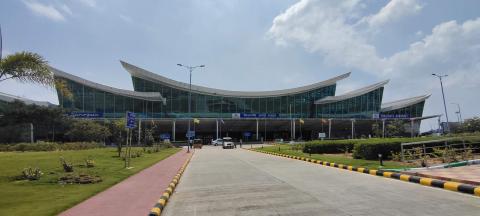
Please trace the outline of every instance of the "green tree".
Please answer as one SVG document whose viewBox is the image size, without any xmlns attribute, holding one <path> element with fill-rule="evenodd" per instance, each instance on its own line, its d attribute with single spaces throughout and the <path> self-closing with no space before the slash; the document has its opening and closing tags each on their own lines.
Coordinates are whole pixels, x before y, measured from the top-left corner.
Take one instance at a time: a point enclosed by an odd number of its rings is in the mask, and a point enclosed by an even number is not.
<svg viewBox="0 0 480 216">
<path fill-rule="evenodd" d="M 24 51 L 24 52 L 15 53 L 7 56 L 0 60 L 0 82 L 7 80 L 12 79 L 22 82 L 26 82 L 40 84 L 48 86 L 54 86 L 54 78 L 46 60 L 38 54 Z"/>
<path fill-rule="evenodd" d="M 376 123 L 372 124 L 372 133 L 374 137 L 382 137 L 383 135 L 381 125 L 380 127 L 379 123 L 375 122 Z"/>
<path fill-rule="evenodd" d="M 108 126 L 111 132 L 110 140 L 116 144 L 118 152 L 118 155 L 120 158 L 123 146 L 123 145 L 126 140 L 126 136 L 127 130 L 125 126 L 126 125 L 126 121 L 123 117 L 122 119 L 114 120 L 113 120 L 109 122 Z"/>
<path fill-rule="evenodd" d="M 462 127 L 462 131 L 465 132 L 479 132 L 480 130 L 480 117 L 474 117 L 470 119 L 467 119 L 463 122 Z"/>
<path fill-rule="evenodd" d="M 90 120 L 75 120 L 72 125 L 70 129 L 67 131 L 66 136 L 70 138 L 71 141 L 98 141 L 96 142 L 104 141 L 105 138 L 109 137 L 111 133 L 110 132 L 108 128 L 94 121 Z"/>
<path fill-rule="evenodd" d="M 404 134 L 405 133 L 404 122 L 405 121 L 399 120 L 398 119 L 396 120 L 390 121 L 386 126 L 386 132 L 390 137 L 395 136 L 400 136 Z"/>
</svg>

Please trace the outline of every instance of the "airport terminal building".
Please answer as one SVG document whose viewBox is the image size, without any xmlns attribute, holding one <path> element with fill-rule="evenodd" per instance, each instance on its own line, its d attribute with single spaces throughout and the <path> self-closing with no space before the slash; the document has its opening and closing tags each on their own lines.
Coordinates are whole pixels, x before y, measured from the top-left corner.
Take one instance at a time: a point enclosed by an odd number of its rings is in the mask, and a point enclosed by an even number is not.
<svg viewBox="0 0 480 216">
<path fill-rule="evenodd" d="M 124 69 L 131 75 L 134 91 L 114 88 L 90 81 L 56 69 L 52 68 L 55 78 L 65 84 L 72 95 L 63 95 L 61 91 L 57 91 L 60 106 L 68 110 L 73 117 L 101 120 L 123 118 L 127 111 L 135 112 L 142 127 L 154 127 L 163 135 L 173 140 L 186 140 L 188 122 L 191 121 L 196 138 L 209 140 L 224 136 L 231 136 L 238 139 L 250 140 L 297 139 L 315 139 L 320 137 L 331 138 L 357 138 L 372 135 L 372 124 L 378 123 L 383 129 L 386 123 L 394 119 L 398 119 L 408 121 L 412 135 L 418 134 L 421 120 L 427 118 L 423 116 L 424 104 L 429 95 L 425 95 L 386 103 L 382 103 L 384 88 L 388 80 L 380 82 L 340 95 L 336 94 L 337 81 L 350 77 L 350 72 L 313 84 L 289 89 L 270 91 L 232 91 L 191 85 L 191 113 L 188 110 L 190 87 L 188 83 L 176 81 L 125 62 L 121 62 Z"/>
</svg>

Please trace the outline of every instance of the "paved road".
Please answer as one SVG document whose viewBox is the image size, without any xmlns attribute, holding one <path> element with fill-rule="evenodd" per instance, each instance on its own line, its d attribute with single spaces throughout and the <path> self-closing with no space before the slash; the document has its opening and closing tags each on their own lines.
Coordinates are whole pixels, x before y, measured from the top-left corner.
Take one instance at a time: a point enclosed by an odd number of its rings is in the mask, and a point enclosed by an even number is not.
<svg viewBox="0 0 480 216">
<path fill-rule="evenodd" d="M 184 216 L 193 215 L 199 216 L 206 215 L 316 215 L 461 215 L 480 215 L 480 198 L 473 196 L 415 184 L 343 170 L 321 166 L 310 163 L 263 154 L 240 149 L 228 150 L 208 148 L 197 150 L 162 215 L 180 215 Z"/>
</svg>

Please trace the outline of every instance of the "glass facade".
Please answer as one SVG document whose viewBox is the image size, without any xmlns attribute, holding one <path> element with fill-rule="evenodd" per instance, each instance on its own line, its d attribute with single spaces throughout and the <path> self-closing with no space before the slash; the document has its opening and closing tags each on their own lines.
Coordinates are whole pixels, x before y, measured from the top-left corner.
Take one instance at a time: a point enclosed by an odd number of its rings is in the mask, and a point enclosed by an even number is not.
<svg viewBox="0 0 480 216">
<path fill-rule="evenodd" d="M 266 97 L 237 97 L 206 94 L 192 92 L 191 116 L 195 118 L 232 118 L 232 113 L 259 114 L 274 114 L 280 118 L 323 118 L 346 119 L 350 118 L 369 119 L 380 112 L 384 87 L 380 87 L 361 95 L 346 99 L 324 104 L 314 104 L 316 100 L 335 95 L 336 84 L 333 84 L 304 92 L 290 95 Z M 132 76 L 134 90 L 138 92 L 158 92 L 166 99 L 166 103 L 130 96 L 116 94 L 97 89 L 63 77 L 55 77 L 62 80 L 73 95 L 69 97 L 64 96 L 61 91 L 57 91 L 60 106 L 71 111 L 100 113 L 104 118 L 117 118 L 124 117 L 126 111 L 133 111 L 143 118 L 188 118 L 188 104 L 189 92 L 169 85 Z M 382 114 L 394 114 L 407 115 L 411 117 L 422 117 L 425 100 L 416 104 L 403 108 L 381 113 Z"/>
<path fill-rule="evenodd" d="M 72 93 L 71 97 L 64 96 L 61 91 L 57 91 L 59 103 L 61 107 L 74 112 L 78 112 L 101 113 L 104 118 L 120 118 L 125 117 L 126 111 L 136 112 L 139 116 L 146 118 L 162 118 L 166 116 L 163 112 L 165 107 L 161 101 L 152 101 L 119 95 L 92 88 L 70 80 L 56 77 L 55 79 L 62 79 L 66 84 L 66 88 Z"/>
<path fill-rule="evenodd" d="M 316 114 L 316 118 L 372 118 L 373 114 L 378 113 L 381 107 L 382 98 L 383 94 L 383 87 L 379 88 L 362 95 L 339 101 L 326 104 L 321 104 L 317 105 Z"/>
<path fill-rule="evenodd" d="M 316 111 L 314 101 L 329 96 L 335 95 L 336 84 L 301 93 L 284 96 L 270 97 L 231 97 L 201 94 L 194 92 L 192 93 L 191 108 L 192 117 L 203 118 L 231 118 L 233 113 L 259 113 L 278 114 L 280 118 L 290 118 L 290 111 L 293 118 L 316 118 Z M 189 92 L 165 85 L 136 77 L 132 77 L 134 88 L 135 91 L 148 92 L 160 92 L 166 99 L 166 105 L 164 109 L 165 116 L 169 118 L 177 118 L 188 117 L 188 102 Z"/>
<path fill-rule="evenodd" d="M 422 117 L 425 101 L 423 101 L 407 107 L 384 112 L 381 112 L 381 114 L 392 115 L 405 115 L 409 117 L 409 118 Z"/>
</svg>

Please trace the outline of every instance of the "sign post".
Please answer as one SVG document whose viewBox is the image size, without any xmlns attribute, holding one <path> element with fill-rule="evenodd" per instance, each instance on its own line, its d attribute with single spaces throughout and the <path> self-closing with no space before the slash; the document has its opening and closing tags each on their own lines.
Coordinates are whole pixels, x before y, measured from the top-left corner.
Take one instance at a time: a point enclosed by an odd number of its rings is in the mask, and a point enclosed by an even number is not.
<svg viewBox="0 0 480 216">
<path fill-rule="evenodd" d="M 136 127 L 136 117 L 135 113 L 127 111 L 126 114 L 126 121 L 127 135 L 127 139 L 125 157 L 125 168 L 129 169 L 130 167 L 131 148 L 132 138 L 132 129 Z"/>
</svg>

